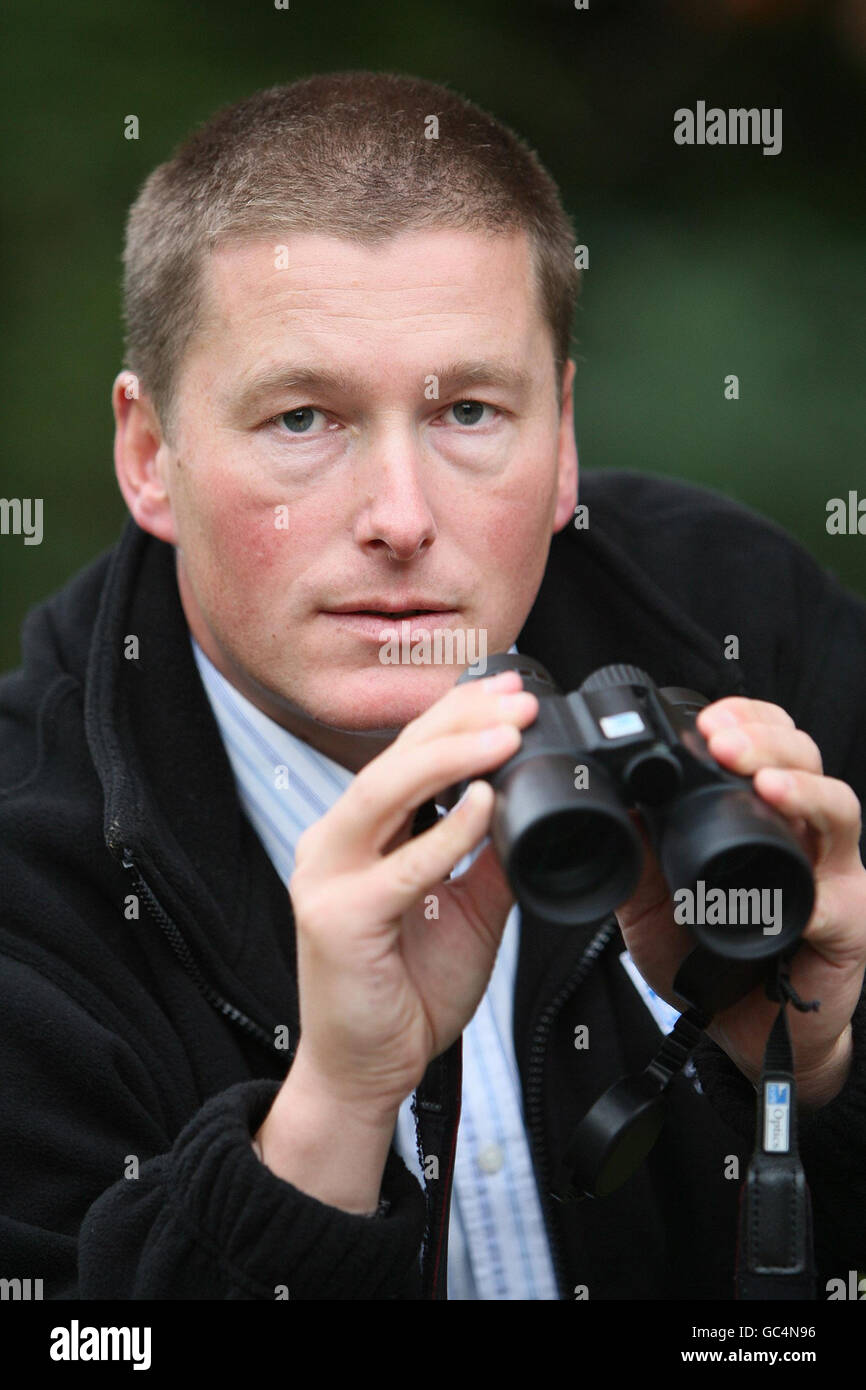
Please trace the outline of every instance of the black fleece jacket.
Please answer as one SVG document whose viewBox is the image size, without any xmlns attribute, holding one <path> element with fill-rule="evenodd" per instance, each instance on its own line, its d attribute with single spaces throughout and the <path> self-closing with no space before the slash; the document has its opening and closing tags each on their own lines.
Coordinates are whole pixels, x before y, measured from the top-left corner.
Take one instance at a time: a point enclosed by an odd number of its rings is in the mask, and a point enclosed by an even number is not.
<svg viewBox="0 0 866 1390">
<path fill-rule="evenodd" d="M 27 617 L 21 668 L 0 680 L 0 1066 L 0 1277 L 43 1278 L 45 1298 L 275 1299 L 445 1298 L 448 1209 L 459 1106 L 460 1041 L 431 1064 L 418 1095 L 421 1148 L 441 1161 L 425 1193 L 393 1149 L 382 1182 L 388 1213 L 372 1220 L 330 1208 L 278 1178 L 259 1162 L 249 1143 L 284 1078 L 300 1034 L 290 899 L 239 805 L 230 766 L 194 663 L 176 585 L 173 550 L 129 523 L 118 544 Z M 602 663 L 629 661 L 661 683 L 693 687 L 712 699 L 736 692 L 778 703 L 820 744 L 826 770 L 866 797 L 866 605 L 844 590 L 780 529 L 712 492 L 635 474 L 605 473 L 581 478 L 590 526 L 555 536 L 540 591 L 517 644 L 569 690 Z M 515 994 L 514 1035 L 534 1164 L 564 1300 L 585 1284 L 590 1299 L 732 1298 L 738 1190 L 729 1157 L 744 1169 L 754 1138 L 754 1090 L 717 1047 L 705 1040 L 696 1055 L 696 1074 L 677 1078 L 663 1136 L 642 1169 L 609 1199 L 562 1205 L 549 1200 L 550 1178 L 577 1119 L 612 1080 L 650 1060 L 661 1034 L 618 959 L 623 947 L 614 918 L 585 929 L 547 927 L 524 914 Z M 812 1192 L 821 1282 L 866 1265 L 866 1003 L 854 1019 L 855 1066 L 839 1097 L 801 1120 L 801 1147 Z M 590 1048 L 573 1047 L 576 1024 L 589 1026 Z M 739 637 L 739 660 L 723 657 L 728 635 Z"/>
</svg>

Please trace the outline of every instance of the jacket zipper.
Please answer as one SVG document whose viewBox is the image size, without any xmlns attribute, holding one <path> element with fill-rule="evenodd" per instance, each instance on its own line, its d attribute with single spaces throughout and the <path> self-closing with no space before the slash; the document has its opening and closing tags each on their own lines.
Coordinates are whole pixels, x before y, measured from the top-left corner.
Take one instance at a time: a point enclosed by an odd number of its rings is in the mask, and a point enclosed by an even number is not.
<svg viewBox="0 0 866 1390">
<path fill-rule="evenodd" d="M 549 1237 L 554 1268 L 561 1297 L 566 1298 L 565 1263 L 560 1234 L 549 1191 L 550 1173 L 543 1135 L 542 1092 L 544 1059 L 551 1029 L 555 1018 L 569 997 L 582 982 L 595 962 L 614 937 L 618 929 L 618 924 L 614 918 L 604 924 L 588 944 L 571 974 L 556 995 L 541 1012 L 533 1034 L 527 1073 L 527 1098 L 528 1124 L 535 1151 L 539 1193 Z"/>
<path fill-rule="evenodd" d="M 268 1033 L 239 1009 L 217 993 L 206 980 L 179 928 L 162 906 L 144 879 L 133 860 L 131 851 L 124 847 L 122 854 L 122 867 L 129 872 L 138 893 L 144 899 L 147 910 L 160 927 L 187 974 L 191 977 L 199 990 L 212 1007 L 264 1046 L 272 1057 L 274 1048 L 273 1039 Z"/>
<path fill-rule="evenodd" d="M 534 1031 L 528 1067 L 527 1086 L 527 1103 L 529 1127 L 536 1153 L 540 1199 L 550 1240 L 554 1268 L 560 1292 L 564 1297 L 566 1287 L 564 1257 L 549 1192 L 549 1167 L 543 1143 L 542 1110 L 542 1088 L 544 1057 L 553 1020 L 572 992 L 580 985 L 592 966 L 616 934 L 617 924 L 614 919 L 604 925 L 588 944 L 568 979 L 540 1016 Z M 273 1055 L 273 1040 L 269 1034 L 239 1009 L 219 995 L 206 980 L 179 928 L 163 907 L 144 879 L 128 849 L 124 848 L 122 862 L 151 915 L 163 932 L 185 971 L 210 1005 L 265 1047 Z M 433 1289 L 430 1296 L 437 1297 Z"/>
</svg>

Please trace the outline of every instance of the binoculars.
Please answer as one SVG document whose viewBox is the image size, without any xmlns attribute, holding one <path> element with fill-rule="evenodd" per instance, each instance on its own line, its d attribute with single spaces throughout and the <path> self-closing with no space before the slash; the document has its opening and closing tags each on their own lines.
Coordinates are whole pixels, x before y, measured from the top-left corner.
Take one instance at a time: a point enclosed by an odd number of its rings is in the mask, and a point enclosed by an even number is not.
<svg viewBox="0 0 866 1390">
<path fill-rule="evenodd" d="M 524 688 L 539 697 L 539 715 L 523 733 L 521 747 L 506 763 L 485 777 L 496 793 L 491 829 L 492 842 L 521 907 L 547 922 L 578 925 L 598 921 L 628 900 L 640 879 L 645 847 L 632 815 L 638 813 L 673 896 L 675 920 L 688 924 L 698 945 L 731 961 L 756 962 L 785 954 L 797 943 L 815 904 L 811 864 L 786 820 L 752 790 L 751 780 L 728 771 L 714 759 L 696 725 L 696 714 L 710 702 L 697 692 L 677 687 L 658 688 L 645 672 L 629 665 L 610 665 L 593 672 L 576 691 L 564 695 L 541 663 L 516 653 L 489 657 L 485 676 L 514 668 L 521 673 Z M 466 672 L 459 682 L 483 678 Z"/>
</svg>

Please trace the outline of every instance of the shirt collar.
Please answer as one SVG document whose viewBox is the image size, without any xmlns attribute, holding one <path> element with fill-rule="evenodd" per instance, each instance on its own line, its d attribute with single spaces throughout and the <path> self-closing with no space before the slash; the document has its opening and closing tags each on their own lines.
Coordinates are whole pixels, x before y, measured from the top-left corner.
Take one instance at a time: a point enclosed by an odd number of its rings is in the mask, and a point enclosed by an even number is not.
<svg viewBox="0 0 866 1390">
<path fill-rule="evenodd" d="M 328 811 L 356 775 L 265 715 L 218 671 L 191 635 L 193 653 L 235 777 L 239 799 L 283 882 L 287 884 L 294 870 L 296 844 L 302 833 Z M 516 643 L 508 650 L 517 652 Z"/>
</svg>

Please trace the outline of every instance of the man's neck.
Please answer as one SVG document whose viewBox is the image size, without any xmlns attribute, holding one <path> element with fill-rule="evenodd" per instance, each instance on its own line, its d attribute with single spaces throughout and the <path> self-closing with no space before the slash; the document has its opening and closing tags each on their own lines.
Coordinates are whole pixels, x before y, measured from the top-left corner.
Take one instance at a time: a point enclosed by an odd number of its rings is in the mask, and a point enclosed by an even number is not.
<svg viewBox="0 0 866 1390">
<path fill-rule="evenodd" d="M 204 641 L 194 633 L 201 649 L 221 675 L 250 702 L 276 723 L 326 756 L 351 771 L 357 772 L 387 747 L 399 733 L 399 729 L 363 731 L 343 730 L 318 721 L 287 701 L 261 686 L 230 660 L 216 644 L 207 640 L 208 634 L 202 634 Z"/>
</svg>

